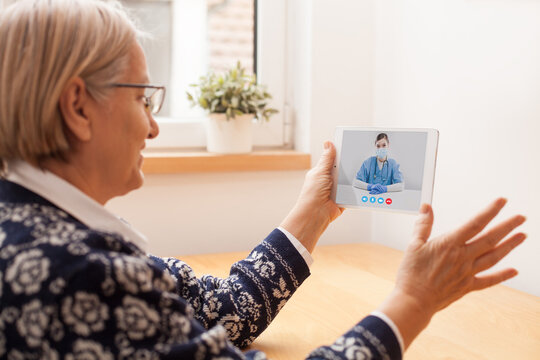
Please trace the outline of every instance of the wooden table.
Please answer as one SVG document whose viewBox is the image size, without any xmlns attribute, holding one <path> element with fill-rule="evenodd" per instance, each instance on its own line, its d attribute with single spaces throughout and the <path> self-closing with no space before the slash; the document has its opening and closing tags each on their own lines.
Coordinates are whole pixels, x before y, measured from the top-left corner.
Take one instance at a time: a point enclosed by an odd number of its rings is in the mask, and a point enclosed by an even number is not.
<svg viewBox="0 0 540 360">
<path fill-rule="evenodd" d="M 318 346 L 331 343 L 367 314 L 376 308 L 393 288 L 396 271 L 403 253 L 381 245 L 366 243 L 318 247 L 314 253 L 315 262 L 311 268 L 312 274 L 298 290 L 269 327 L 253 344 L 252 348 L 263 350 L 271 359 L 303 359 L 310 351 Z M 405 354 L 405 359 L 484 359 L 488 360 L 505 359 L 535 360 L 540 359 L 540 298 L 500 285 L 483 291 L 469 294 L 435 316 L 426 330 L 418 337 Z M 231 263 L 246 257 L 248 252 L 179 257 L 194 268 L 198 275 L 207 274 L 226 277 Z"/>
</svg>

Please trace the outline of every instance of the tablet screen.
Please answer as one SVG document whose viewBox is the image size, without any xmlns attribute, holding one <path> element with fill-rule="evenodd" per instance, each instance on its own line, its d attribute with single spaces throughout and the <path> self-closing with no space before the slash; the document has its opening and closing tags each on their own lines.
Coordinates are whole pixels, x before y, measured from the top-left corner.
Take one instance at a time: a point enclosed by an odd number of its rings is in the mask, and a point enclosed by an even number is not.
<svg viewBox="0 0 540 360">
<path fill-rule="evenodd" d="M 431 202 L 431 192 L 433 184 L 433 175 L 425 177 L 426 167 L 426 155 L 429 131 L 422 130 L 414 131 L 387 130 L 381 129 L 371 130 L 348 128 L 343 127 L 338 152 L 339 156 L 337 178 L 336 203 L 350 207 L 363 207 L 416 212 L 426 197 L 422 194 L 424 186 L 429 186 L 429 202 Z M 430 172 L 434 172 L 434 164 L 428 167 Z M 425 180 L 432 183 L 424 184 Z"/>
</svg>

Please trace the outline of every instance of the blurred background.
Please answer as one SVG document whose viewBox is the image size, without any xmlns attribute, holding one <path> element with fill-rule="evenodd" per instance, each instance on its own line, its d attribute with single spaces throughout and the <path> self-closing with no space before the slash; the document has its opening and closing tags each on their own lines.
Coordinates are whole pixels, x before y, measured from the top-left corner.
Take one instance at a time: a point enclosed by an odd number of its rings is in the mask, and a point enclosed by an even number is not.
<svg viewBox="0 0 540 360">
<path fill-rule="evenodd" d="M 269 86 L 280 114 L 268 124 L 261 124 L 259 147 L 290 148 L 311 154 L 313 164 L 319 159 L 324 140 L 332 140 L 335 126 L 419 127 L 439 129 L 440 137 L 433 203 L 435 214 L 434 236 L 452 229 L 469 218 L 495 197 L 506 196 L 510 202 L 497 219 L 501 220 L 519 211 L 529 218 L 523 229 L 529 236 L 528 240 L 497 266 L 514 266 L 521 274 L 505 284 L 540 297 L 540 185 L 540 142 L 540 2 L 532 0 L 298 0 L 220 1 L 216 0 L 126 1 L 138 16 L 143 28 L 154 36 L 154 42 L 145 40 L 153 81 L 169 85 L 167 114 L 161 121 L 163 138 L 178 140 L 177 147 L 203 148 L 204 144 L 193 131 L 203 115 L 195 113 L 182 114 L 188 84 L 210 69 L 222 69 L 239 60 Z M 281 222 L 295 202 L 306 171 L 275 171 L 269 172 L 216 173 L 177 175 L 147 175 L 144 188 L 108 203 L 108 208 L 126 219 L 149 237 L 151 251 L 158 255 L 175 256 L 200 253 L 250 250 Z M 348 209 L 323 235 L 320 244 L 374 242 L 403 250 L 409 242 L 415 216 Z"/>
</svg>

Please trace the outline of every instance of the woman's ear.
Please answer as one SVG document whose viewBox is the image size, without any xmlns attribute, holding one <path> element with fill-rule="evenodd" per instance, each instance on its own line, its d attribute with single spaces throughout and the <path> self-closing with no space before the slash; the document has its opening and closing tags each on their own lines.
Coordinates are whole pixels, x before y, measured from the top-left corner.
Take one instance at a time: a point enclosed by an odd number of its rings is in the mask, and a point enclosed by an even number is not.
<svg viewBox="0 0 540 360">
<path fill-rule="evenodd" d="M 69 80 L 60 95 L 59 104 L 60 109 L 65 125 L 76 139 L 83 142 L 89 141 L 92 136 L 90 119 L 87 116 L 88 111 L 85 111 L 87 106 L 90 104 L 90 97 L 86 89 L 85 82 L 79 77 L 74 77 Z"/>
</svg>

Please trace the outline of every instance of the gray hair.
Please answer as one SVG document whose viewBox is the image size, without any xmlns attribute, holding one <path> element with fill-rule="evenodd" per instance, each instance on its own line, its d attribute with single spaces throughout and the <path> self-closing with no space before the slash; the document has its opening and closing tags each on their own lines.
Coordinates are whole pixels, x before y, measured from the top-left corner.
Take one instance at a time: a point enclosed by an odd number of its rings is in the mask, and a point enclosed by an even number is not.
<svg viewBox="0 0 540 360">
<path fill-rule="evenodd" d="M 136 27 L 119 2 L 94 0 L 20 0 L 0 13 L 0 169 L 5 170 L 6 160 L 21 159 L 38 166 L 46 158 L 63 158 L 70 147 L 64 128 L 64 122 L 58 105 L 61 94 L 67 82 L 74 77 L 82 77 L 90 95 L 99 102 L 106 96 L 108 89 L 107 84 L 118 80 L 127 66 L 129 52 L 138 34 Z"/>
</svg>

